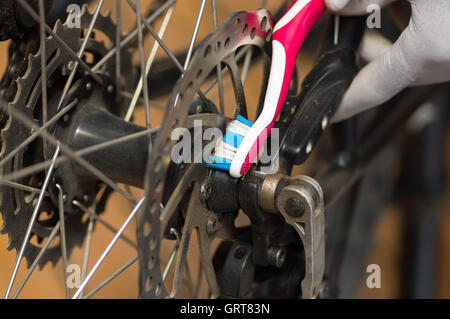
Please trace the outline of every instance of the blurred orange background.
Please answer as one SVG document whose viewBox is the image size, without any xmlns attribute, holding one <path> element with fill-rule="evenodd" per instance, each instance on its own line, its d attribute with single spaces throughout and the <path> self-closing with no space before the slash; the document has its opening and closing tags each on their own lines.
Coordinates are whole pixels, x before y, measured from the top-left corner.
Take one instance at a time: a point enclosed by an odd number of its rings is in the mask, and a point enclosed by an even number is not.
<svg viewBox="0 0 450 319">
<path fill-rule="evenodd" d="M 386 209 L 378 223 L 374 235 L 374 246 L 367 256 L 367 264 L 375 263 L 380 265 L 383 271 L 381 289 L 369 289 L 361 282 L 360 296 L 371 298 L 394 298 L 399 296 L 399 283 L 401 251 L 400 241 L 401 215 L 395 206 L 391 206 Z M 177 2 L 171 22 L 164 38 L 169 48 L 176 52 L 180 49 L 185 48 L 192 34 L 195 20 L 201 4 L 201 0 L 181 0 Z M 64 279 L 62 262 L 60 260 L 55 267 L 48 265 L 42 270 L 36 270 L 20 295 L 20 298 L 64 298 Z M 448 193 L 442 207 L 442 213 L 440 217 L 439 256 L 436 282 L 438 283 L 436 295 L 442 298 L 450 298 L 450 197 Z M 138 263 L 136 262 L 107 286 L 96 294 L 93 298 L 136 298 L 138 294 L 137 286 L 138 280 Z M 136 250 L 123 241 L 119 240 L 86 288 L 86 293 L 98 284 L 136 255 Z M 122 225 L 132 207 L 121 195 L 113 194 L 102 217 L 117 229 Z M 16 251 L 7 251 L 6 247 L 8 239 L 6 235 L 0 235 L 0 297 L 6 291 L 13 270 L 16 257 Z M 92 240 L 93 243 L 89 257 L 88 272 L 113 237 L 113 233 L 101 224 L 97 222 Z M 254 10 L 259 7 L 260 0 L 255 1 L 217 0 L 219 24 L 223 22 L 234 10 Z M 250 101 L 251 115 L 255 113 L 256 93 L 259 89 L 261 72 L 252 68 L 245 86 L 248 101 Z M 212 31 L 211 2 L 207 1 L 204 19 L 197 39 L 197 43 L 206 35 Z M 135 27 L 135 15 L 126 2 L 122 1 L 123 32 Z M 0 46 L 0 74 L 3 74 L 8 62 L 8 42 L 2 42 Z M 311 69 L 312 56 L 301 56 L 300 62 L 301 78 Z M 70 258 L 69 263 L 82 264 L 84 248 L 76 248 Z M 112 10 L 112 18 L 115 19 L 115 0 L 106 0 L 101 12 Z M 152 125 L 158 125 L 163 113 L 157 109 L 152 109 Z M 135 220 L 126 228 L 125 235 L 135 241 Z M 18 274 L 14 291 L 26 272 L 26 264 L 22 263 Z M 141 107 L 137 112 L 135 118 L 136 123 L 145 124 L 144 111 Z M 148 35 L 145 42 L 146 54 L 149 54 L 154 42 Z M 277 8 L 278 0 L 268 0 L 267 8 Z M 140 0 L 144 11 L 153 1 Z M 133 189 L 132 193 L 137 199 L 143 194 L 141 190 Z M 169 253 L 168 249 L 161 257 L 167 261 Z M 162 57 L 164 53 L 160 48 L 157 57 Z M 134 55 L 135 63 L 138 64 L 138 55 Z M 447 163 L 450 163 L 450 157 L 447 155 Z M 159 28 L 159 21 L 154 29 Z"/>
</svg>

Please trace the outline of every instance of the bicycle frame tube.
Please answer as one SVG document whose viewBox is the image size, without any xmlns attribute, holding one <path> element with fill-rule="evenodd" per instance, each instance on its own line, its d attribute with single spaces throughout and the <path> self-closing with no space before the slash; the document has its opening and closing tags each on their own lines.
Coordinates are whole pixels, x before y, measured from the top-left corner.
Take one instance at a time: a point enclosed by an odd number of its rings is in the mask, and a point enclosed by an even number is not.
<svg viewBox="0 0 450 319">
<path fill-rule="evenodd" d="M 401 131 L 410 117 L 435 91 L 444 85 L 434 85 L 432 86 L 413 88 L 408 88 L 380 107 L 379 115 L 366 128 L 358 142 L 360 146 L 355 153 L 356 165 L 352 166 L 343 166 L 336 162 L 332 163 L 322 173 L 315 177 L 323 188 L 325 204 L 326 208 L 330 206 L 346 192 L 364 173 L 365 168 L 380 152 L 387 144 L 392 141 L 394 136 Z"/>
</svg>

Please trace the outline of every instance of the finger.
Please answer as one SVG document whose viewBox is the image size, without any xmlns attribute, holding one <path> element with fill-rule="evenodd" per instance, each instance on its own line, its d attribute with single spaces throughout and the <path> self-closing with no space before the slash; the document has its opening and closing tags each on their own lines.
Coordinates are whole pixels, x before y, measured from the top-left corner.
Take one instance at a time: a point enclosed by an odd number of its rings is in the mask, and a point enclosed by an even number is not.
<svg viewBox="0 0 450 319">
<path fill-rule="evenodd" d="M 392 45 L 392 42 L 383 36 L 378 32 L 372 29 L 368 29 L 365 33 L 361 44 L 360 55 L 364 62 L 370 62 L 374 60 L 378 57 L 386 53 Z"/>
<path fill-rule="evenodd" d="M 412 43 L 413 31 L 409 26 L 401 35 L 397 41 L 382 54 L 362 69 L 355 78 L 344 96 L 343 100 L 334 117 L 333 122 L 340 121 L 370 108 L 381 104 L 388 100 L 403 89 L 416 81 L 421 63 L 414 55 L 410 54 L 411 50 L 407 48 Z"/>
<path fill-rule="evenodd" d="M 328 9 L 334 12 L 344 15 L 362 15 L 367 14 L 370 6 L 377 5 L 380 7 L 383 7 L 397 0 L 325 0 L 325 3 Z"/>
<path fill-rule="evenodd" d="M 351 0 L 324 0 L 325 3 L 328 9 L 334 12 L 342 10 L 349 2 Z"/>
</svg>

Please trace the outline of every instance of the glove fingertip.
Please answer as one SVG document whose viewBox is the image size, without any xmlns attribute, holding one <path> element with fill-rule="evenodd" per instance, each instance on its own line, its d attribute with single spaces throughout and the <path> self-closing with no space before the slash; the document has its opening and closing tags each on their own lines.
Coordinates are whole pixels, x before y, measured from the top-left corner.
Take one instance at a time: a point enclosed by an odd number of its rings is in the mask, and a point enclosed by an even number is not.
<svg viewBox="0 0 450 319">
<path fill-rule="evenodd" d="M 334 12 L 342 10 L 348 3 L 351 0 L 324 0 L 326 6 L 329 10 Z"/>
</svg>

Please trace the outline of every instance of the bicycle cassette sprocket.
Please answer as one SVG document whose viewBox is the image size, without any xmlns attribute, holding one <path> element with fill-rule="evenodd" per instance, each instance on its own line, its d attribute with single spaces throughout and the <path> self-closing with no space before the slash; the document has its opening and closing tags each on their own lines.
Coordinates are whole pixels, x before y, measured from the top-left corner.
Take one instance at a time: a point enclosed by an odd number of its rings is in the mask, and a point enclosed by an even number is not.
<svg viewBox="0 0 450 319">
<path fill-rule="evenodd" d="M 9 235 L 8 250 L 15 249 L 19 252 L 37 199 L 37 194 L 6 185 L 0 185 L 0 210 L 3 221 L 1 233 Z M 8 109 L 20 112 L 42 126 L 41 106 L 41 63 L 42 45 L 37 53 L 28 55 L 28 66 L 23 75 L 18 77 L 16 81 L 15 98 L 8 104 Z M 66 51 L 60 48 L 57 40 L 50 36 L 45 39 L 47 63 L 46 69 L 48 88 L 48 101 L 49 115 L 56 113 L 56 105 L 62 90 L 62 86 L 67 78 L 73 59 Z M 45 197 L 23 256 L 29 268 L 41 250 L 43 241 L 47 238 L 58 221 L 58 205 L 49 197 Z M 109 14 L 104 15 L 100 14 L 97 18 L 91 37 L 88 39 L 85 52 L 93 56 L 93 61 L 84 60 L 89 64 L 93 64 L 103 57 L 107 52 L 115 47 L 116 27 Z M 6 117 L 0 123 L 5 123 L 1 133 L 1 145 L 0 160 L 2 160 L 30 136 L 33 132 L 18 119 L 8 114 L 0 113 L 0 117 Z M 38 137 L 5 163 L 0 169 L 0 176 L 12 176 L 21 169 L 44 160 L 42 144 L 42 139 Z M 83 6 L 80 18 L 82 28 L 72 28 L 58 20 L 55 25 L 54 32 L 75 52 L 79 51 L 84 40 L 84 30 L 88 29 L 94 15 L 88 11 L 87 6 Z M 75 246 L 81 246 L 86 233 L 89 219 L 83 218 L 83 213 L 68 215 L 65 220 L 67 254 L 69 255 Z M 50 261 L 54 266 L 61 256 L 61 249 L 59 241 L 54 241 L 40 259 L 38 264 L 40 268 Z M 41 172 L 12 181 L 34 188 L 40 188 L 43 183 L 45 172 Z M 132 71 L 131 60 L 131 52 L 124 49 L 121 56 L 124 77 L 131 76 Z M 109 59 L 98 72 L 107 77 L 115 76 L 115 59 Z M 95 38 L 95 30 L 104 38 L 107 37 L 108 44 Z M 78 78 L 84 75 L 83 70 L 79 67 Z"/>
</svg>

